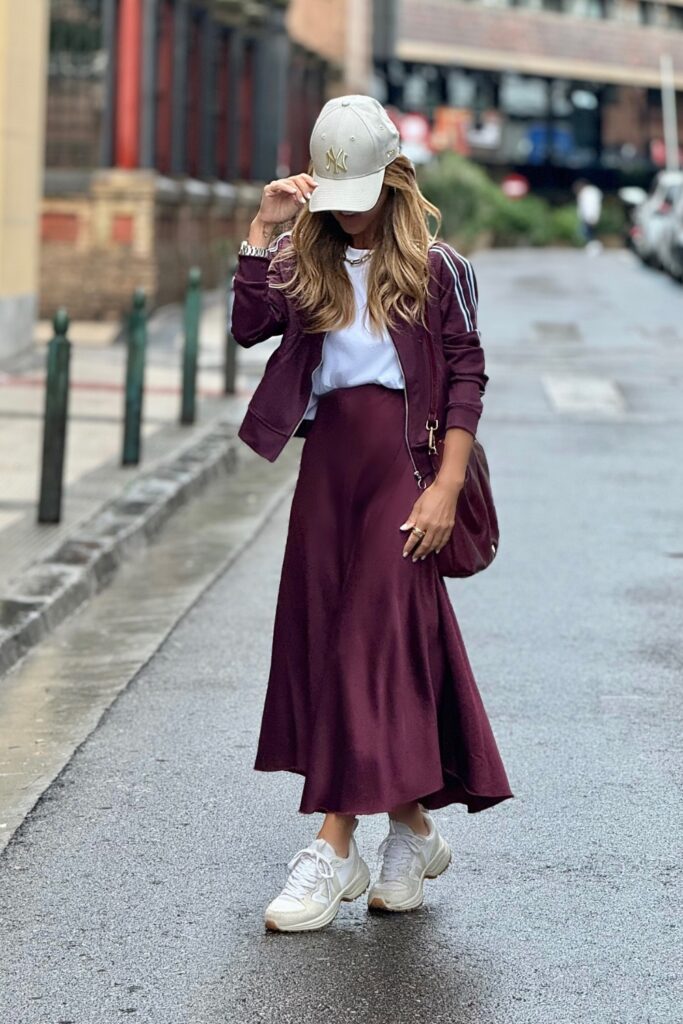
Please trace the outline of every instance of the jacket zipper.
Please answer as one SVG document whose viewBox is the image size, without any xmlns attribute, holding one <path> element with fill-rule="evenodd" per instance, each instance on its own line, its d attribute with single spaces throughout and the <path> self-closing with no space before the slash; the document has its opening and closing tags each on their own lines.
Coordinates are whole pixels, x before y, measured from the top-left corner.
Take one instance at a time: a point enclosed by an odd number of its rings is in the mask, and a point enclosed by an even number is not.
<svg viewBox="0 0 683 1024">
<path fill-rule="evenodd" d="M 324 332 L 321 348 L 321 357 L 318 364 L 311 373 L 311 385 L 307 402 L 306 403 L 303 414 L 289 435 L 289 439 L 292 438 L 302 423 L 309 406 L 313 391 L 313 376 L 322 365 L 323 361 L 323 346 L 328 332 Z"/>
<path fill-rule="evenodd" d="M 436 338 L 431 328 L 434 323 L 434 314 L 432 311 L 432 316 L 428 316 L 429 325 L 428 332 L 428 340 L 427 344 L 430 369 L 430 412 L 426 423 L 426 427 L 428 434 L 428 451 L 432 454 L 437 454 L 437 449 L 435 439 L 435 433 L 439 426 L 439 422 L 436 413 L 436 362 L 434 348 L 436 342 Z M 427 303 L 430 301 L 428 294 Z"/>
<path fill-rule="evenodd" d="M 401 369 L 404 381 L 404 386 L 403 390 L 405 407 L 404 430 L 404 436 L 407 449 L 414 471 L 414 475 L 417 482 L 418 488 L 423 489 L 423 478 L 417 467 L 410 447 L 408 431 L 408 424 L 409 410 L 407 386 L 407 379 L 397 347 L 391 335 L 389 335 L 396 354 L 397 360 Z"/>
</svg>

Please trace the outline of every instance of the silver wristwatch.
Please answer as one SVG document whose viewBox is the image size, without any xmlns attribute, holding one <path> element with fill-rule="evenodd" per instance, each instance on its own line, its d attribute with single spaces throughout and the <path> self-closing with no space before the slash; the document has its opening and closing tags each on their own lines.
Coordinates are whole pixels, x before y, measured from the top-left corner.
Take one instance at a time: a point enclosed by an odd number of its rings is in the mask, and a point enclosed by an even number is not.
<svg viewBox="0 0 683 1024">
<path fill-rule="evenodd" d="M 267 258 L 271 257 L 274 251 L 274 247 L 262 247 L 251 244 L 247 240 L 243 240 L 239 248 L 238 253 L 240 255 L 254 256 Z"/>
</svg>

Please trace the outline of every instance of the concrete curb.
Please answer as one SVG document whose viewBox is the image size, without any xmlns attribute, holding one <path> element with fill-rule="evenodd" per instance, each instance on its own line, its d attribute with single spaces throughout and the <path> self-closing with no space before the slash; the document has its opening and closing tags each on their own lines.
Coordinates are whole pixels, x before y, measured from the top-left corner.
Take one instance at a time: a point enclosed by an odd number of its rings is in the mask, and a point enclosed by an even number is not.
<svg viewBox="0 0 683 1024">
<path fill-rule="evenodd" d="M 234 425 L 219 421 L 181 451 L 135 479 L 115 498 L 107 502 L 89 519 L 79 525 L 68 539 L 47 556 L 31 566 L 0 595 L 0 675 L 4 674 L 30 649 L 89 598 L 106 586 L 122 563 L 144 547 L 160 530 L 170 515 L 221 473 L 233 471 L 237 463 L 237 443 Z"/>
</svg>

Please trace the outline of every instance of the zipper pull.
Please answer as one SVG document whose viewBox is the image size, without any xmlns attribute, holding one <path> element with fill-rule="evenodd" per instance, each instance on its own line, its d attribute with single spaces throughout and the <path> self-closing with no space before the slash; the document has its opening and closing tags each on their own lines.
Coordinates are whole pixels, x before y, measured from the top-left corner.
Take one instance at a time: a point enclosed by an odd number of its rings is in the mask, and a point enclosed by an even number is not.
<svg viewBox="0 0 683 1024">
<path fill-rule="evenodd" d="M 432 424 L 428 419 L 426 423 L 426 428 L 428 432 L 428 450 L 430 454 L 437 454 L 437 450 L 435 438 L 435 433 L 439 425 L 439 421 L 435 418 Z"/>
</svg>

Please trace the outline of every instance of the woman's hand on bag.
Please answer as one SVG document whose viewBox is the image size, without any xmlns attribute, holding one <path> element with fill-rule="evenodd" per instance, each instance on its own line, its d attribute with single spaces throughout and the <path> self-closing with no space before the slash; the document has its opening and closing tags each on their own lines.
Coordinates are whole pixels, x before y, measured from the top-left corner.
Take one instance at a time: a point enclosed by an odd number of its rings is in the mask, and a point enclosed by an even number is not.
<svg viewBox="0 0 683 1024">
<path fill-rule="evenodd" d="M 410 532 L 403 549 L 403 557 L 412 556 L 413 562 L 426 558 L 428 554 L 439 551 L 448 541 L 455 523 L 455 512 L 460 488 L 455 489 L 451 486 L 443 486 L 437 479 L 424 491 L 415 503 L 407 521 L 399 527 L 402 531 L 411 531 L 415 527 L 426 534 L 422 537 Z"/>
<path fill-rule="evenodd" d="M 256 217 L 261 224 L 270 226 L 286 222 L 295 216 L 297 212 L 311 196 L 317 185 L 313 177 L 305 173 L 271 181 L 264 187 L 260 207 Z"/>
</svg>

